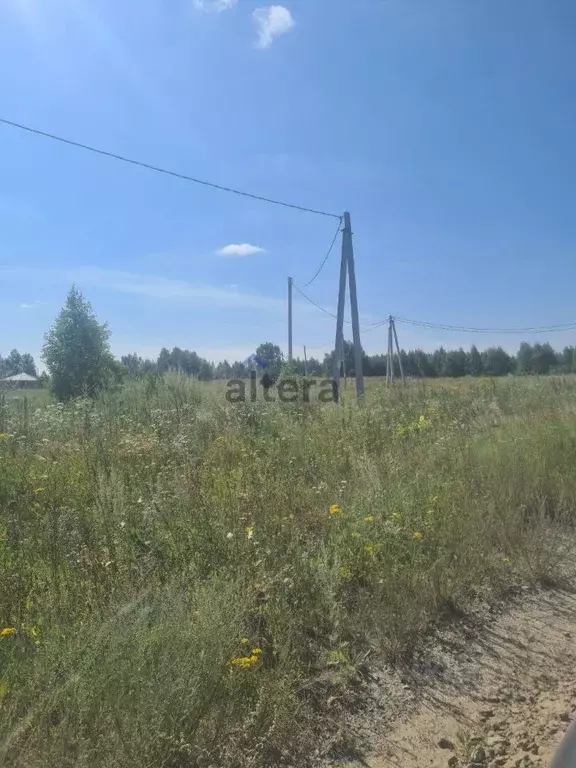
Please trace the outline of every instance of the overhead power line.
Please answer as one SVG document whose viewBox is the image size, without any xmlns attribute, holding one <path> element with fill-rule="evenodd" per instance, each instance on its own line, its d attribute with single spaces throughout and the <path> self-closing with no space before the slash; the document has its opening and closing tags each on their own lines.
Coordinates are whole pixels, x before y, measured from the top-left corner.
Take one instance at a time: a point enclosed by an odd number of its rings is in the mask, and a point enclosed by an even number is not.
<svg viewBox="0 0 576 768">
<path fill-rule="evenodd" d="M 441 330 L 470 333 L 493 333 L 502 334 L 543 333 L 562 332 L 576 329 L 576 322 L 544 326 L 516 328 L 492 328 L 488 327 L 484 328 L 474 327 L 457 326 L 445 324 L 439 324 L 423 321 L 414 320 L 398 316 L 394 316 L 394 320 L 400 323 L 409 324 L 415 326 Z"/>
<path fill-rule="evenodd" d="M 306 294 L 293 282 L 293 286 L 303 298 L 325 314 L 337 320 L 337 315 L 323 307 L 312 299 Z M 361 327 L 362 332 L 368 332 L 388 323 L 388 318 L 367 326 Z M 351 326 L 351 321 L 344 319 L 344 322 Z"/>
<path fill-rule="evenodd" d="M 173 171 L 88 145 L 34 128 L 0 117 L 0 123 L 45 138 L 49 139 L 90 152 L 159 173 L 215 189 L 267 203 L 314 214 L 335 218 L 341 220 L 341 215 L 310 208 L 273 199 L 199 179 L 182 173 Z"/>
<path fill-rule="evenodd" d="M 310 281 L 309 281 L 301 287 L 306 288 L 312 284 L 320 274 L 328 259 L 332 251 L 341 230 L 342 217 L 340 217 L 337 228 L 332 241 L 328 250 L 323 260 L 318 269 Z"/>
</svg>

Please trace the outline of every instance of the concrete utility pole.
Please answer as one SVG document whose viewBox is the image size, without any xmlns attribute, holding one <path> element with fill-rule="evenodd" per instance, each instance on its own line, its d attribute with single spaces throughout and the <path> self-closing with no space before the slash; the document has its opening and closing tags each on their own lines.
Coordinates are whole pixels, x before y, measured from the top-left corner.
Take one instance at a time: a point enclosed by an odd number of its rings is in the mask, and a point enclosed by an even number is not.
<svg viewBox="0 0 576 768">
<path fill-rule="evenodd" d="M 306 346 L 303 347 L 304 359 L 304 370 L 306 378 L 308 376 L 307 365 L 307 353 Z"/>
<path fill-rule="evenodd" d="M 293 284 L 293 278 L 288 276 L 288 362 L 291 363 L 293 358 L 293 339 L 292 316 L 292 306 Z"/>
<path fill-rule="evenodd" d="M 340 384 L 340 357 L 339 353 L 343 348 L 344 344 L 343 331 L 345 298 L 347 274 L 350 281 L 350 302 L 354 350 L 354 362 L 356 385 L 356 393 L 359 398 L 364 394 L 364 386 L 358 305 L 351 223 L 350 213 L 345 212 L 342 242 L 342 250 L 338 302 L 336 334 L 334 351 L 333 382 L 334 399 L 338 403 Z"/>
<path fill-rule="evenodd" d="M 398 339 L 394 318 L 391 318 L 391 322 L 393 334 L 394 339 L 398 358 L 400 372 L 401 376 L 404 386 L 406 386 L 406 379 L 404 373 L 403 366 Z"/>
</svg>

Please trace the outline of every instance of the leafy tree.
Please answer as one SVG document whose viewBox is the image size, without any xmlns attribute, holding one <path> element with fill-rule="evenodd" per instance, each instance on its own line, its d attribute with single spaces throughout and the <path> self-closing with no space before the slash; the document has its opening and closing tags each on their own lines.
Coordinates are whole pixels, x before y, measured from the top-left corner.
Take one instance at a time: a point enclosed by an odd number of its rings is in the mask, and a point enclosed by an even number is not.
<svg viewBox="0 0 576 768">
<path fill-rule="evenodd" d="M 31 354 L 27 353 L 21 354 L 20 363 L 21 372 L 27 374 L 31 376 L 37 376 L 37 372 L 35 362 Z"/>
<path fill-rule="evenodd" d="M 170 370 L 171 364 L 171 353 L 167 348 L 163 347 L 160 352 L 157 362 L 158 371 L 161 373 L 164 373 Z"/>
<path fill-rule="evenodd" d="M 444 375 L 450 377 L 463 377 L 466 373 L 466 368 L 467 358 L 466 354 L 462 348 L 447 352 L 445 362 Z"/>
<path fill-rule="evenodd" d="M 270 342 L 266 342 L 259 345 L 256 351 L 256 355 L 266 362 L 266 370 L 271 374 L 279 374 L 281 369 L 284 357 L 279 346 Z"/>
<path fill-rule="evenodd" d="M 480 353 L 476 346 L 473 344 L 467 356 L 466 365 L 466 373 L 471 376 L 480 376 L 482 373 L 482 358 Z"/>
<path fill-rule="evenodd" d="M 132 375 L 137 375 L 142 372 L 143 362 L 144 362 L 140 356 L 135 353 L 131 353 L 121 357 L 121 362 L 125 367 L 128 373 Z"/>
<path fill-rule="evenodd" d="M 198 379 L 205 381 L 213 379 L 214 373 L 213 366 L 206 360 L 202 360 L 198 374 Z"/>
<path fill-rule="evenodd" d="M 482 353 L 482 366 L 485 374 L 492 376 L 502 376 L 506 375 L 514 370 L 515 363 L 514 359 L 509 355 L 500 347 L 490 347 Z"/>
<path fill-rule="evenodd" d="M 532 349 L 531 372 L 537 374 L 548 374 L 557 365 L 558 361 L 556 354 L 549 343 L 542 344 L 535 344 Z"/>
<path fill-rule="evenodd" d="M 532 359 L 533 353 L 532 346 L 526 342 L 522 342 L 516 356 L 516 371 L 520 374 L 527 374 L 532 372 Z"/>
<path fill-rule="evenodd" d="M 109 345 L 110 333 L 106 325 L 99 322 L 90 304 L 73 285 L 68 294 L 65 304 L 45 338 L 43 357 L 51 377 L 52 388 L 58 400 L 66 400 L 79 396 L 92 396 L 107 384 L 117 374 Z"/>
</svg>

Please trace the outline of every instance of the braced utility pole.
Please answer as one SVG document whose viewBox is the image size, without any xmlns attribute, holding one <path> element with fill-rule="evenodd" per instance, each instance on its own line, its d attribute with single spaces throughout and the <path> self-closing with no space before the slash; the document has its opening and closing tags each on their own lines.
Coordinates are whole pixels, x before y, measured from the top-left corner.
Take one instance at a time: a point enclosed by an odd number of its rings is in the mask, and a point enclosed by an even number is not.
<svg viewBox="0 0 576 768">
<path fill-rule="evenodd" d="M 404 373 L 402 360 L 401 355 L 396 328 L 395 322 L 394 318 L 391 318 L 391 325 L 397 353 L 399 365 L 400 372 L 401 376 L 404 386 L 406 386 L 406 379 Z"/>
<path fill-rule="evenodd" d="M 351 222 L 350 213 L 344 212 L 344 224 L 342 233 L 342 249 L 340 275 L 336 334 L 334 351 L 333 382 L 334 399 L 338 403 L 340 384 L 340 360 L 339 351 L 344 348 L 343 330 L 345 297 L 347 274 L 350 281 L 350 304 L 353 336 L 354 354 L 354 363 L 357 397 L 361 397 L 364 392 L 364 386 L 358 304 Z"/>
</svg>

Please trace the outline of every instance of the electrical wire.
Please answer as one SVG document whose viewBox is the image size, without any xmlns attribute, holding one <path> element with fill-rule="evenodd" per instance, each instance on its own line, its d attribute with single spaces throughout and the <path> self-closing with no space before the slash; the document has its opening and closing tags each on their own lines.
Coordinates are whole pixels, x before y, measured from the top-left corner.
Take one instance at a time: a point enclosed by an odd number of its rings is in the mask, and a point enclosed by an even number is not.
<svg viewBox="0 0 576 768">
<path fill-rule="evenodd" d="M 144 162 L 133 159 L 72 140 L 34 128 L 0 117 L 0 123 L 39 136 L 100 155 L 166 175 L 222 191 L 253 199 L 259 201 L 301 211 L 338 219 L 340 224 L 341 215 L 314 209 L 299 205 L 284 202 L 206 181 Z"/>
<path fill-rule="evenodd" d="M 562 332 L 576 329 L 576 322 L 544 326 L 517 328 L 484 328 L 457 326 L 445 324 L 437 324 L 424 321 L 413 320 L 395 315 L 394 320 L 400 323 L 409 324 L 415 326 L 441 330 L 471 333 L 493 333 L 504 334 L 527 333 L 543 333 Z"/>
<path fill-rule="evenodd" d="M 341 230 L 342 218 L 341 216 L 336 230 L 334 237 L 326 254 L 323 260 L 318 269 L 312 278 L 312 279 L 301 287 L 306 288 L 314 282 L 321 272 L 327 261 L 332 251 Z"/>
</svg>

